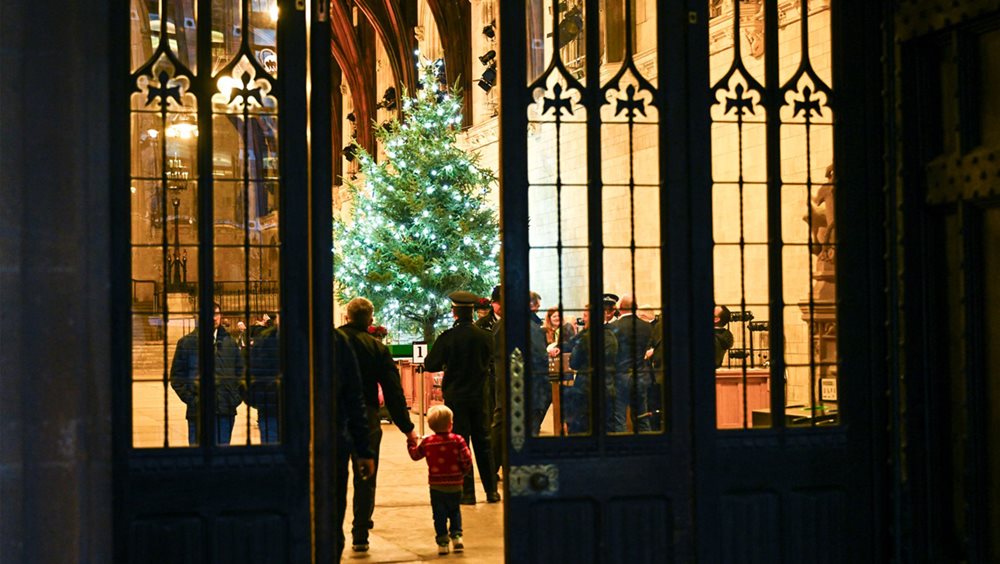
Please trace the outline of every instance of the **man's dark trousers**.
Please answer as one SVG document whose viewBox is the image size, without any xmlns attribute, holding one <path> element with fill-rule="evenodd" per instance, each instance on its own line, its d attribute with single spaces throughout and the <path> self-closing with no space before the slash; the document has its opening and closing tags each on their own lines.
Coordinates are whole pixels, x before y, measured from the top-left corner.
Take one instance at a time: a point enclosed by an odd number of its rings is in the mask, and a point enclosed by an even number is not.
<svg viewBox="0 0 1000 564">
<path fill-rule="evenodd" d="M 383 435 L 378 410 L 367 408 L 369 428 L 369 445 L 374 454 L 375 470 L 374 474 L 366 479 L 362 479 L 356 459 L 353 459 L 352 469 L 354 494 L 353 499 L 353 509 L 352 538 L 354 544 L 367 544 L 375 502 L 376 482 L 378 474 L 380 443 Z"/>
<path fill-rule="evenodd" d="M 487 419 L 483 400 L 450 400 L 446 398 L 445 403 L 453 412 L 453 432 L 463 437 L 473 449 L 476 463 L 484 489 L 487 494 L 496 492 L 497 488 L 495 472 L 493 466 L 489 433 L 487 427 Z M 465 476 L 463 487 L 463 498 L 468 499 L 475 499 L 474 481 L 471 474 Z"/>
</svg>

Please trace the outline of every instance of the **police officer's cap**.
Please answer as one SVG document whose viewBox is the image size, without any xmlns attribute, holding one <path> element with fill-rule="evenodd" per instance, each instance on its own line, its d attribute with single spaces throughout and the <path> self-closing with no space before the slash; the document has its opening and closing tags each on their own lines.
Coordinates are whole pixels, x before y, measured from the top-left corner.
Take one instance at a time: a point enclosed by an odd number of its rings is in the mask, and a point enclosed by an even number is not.
<svg viewBox="0 0 1000 564">
<path fill-rule="evenodd" d="M 466 291 L 455 291 L 450 294 L 449 297 L 451 299 L 453 307 L 465 307 L 472 308 L 478 300 L 478 297 L 473 293 Z"/>
<path fill-rule="evenodd" d="M 619 300 L 619 296 L 615 294 L 609 293 L 605 293 L 603 296 L 603 305 L 607 308 L 611 308 L 615 307 Z"/>
</svg>

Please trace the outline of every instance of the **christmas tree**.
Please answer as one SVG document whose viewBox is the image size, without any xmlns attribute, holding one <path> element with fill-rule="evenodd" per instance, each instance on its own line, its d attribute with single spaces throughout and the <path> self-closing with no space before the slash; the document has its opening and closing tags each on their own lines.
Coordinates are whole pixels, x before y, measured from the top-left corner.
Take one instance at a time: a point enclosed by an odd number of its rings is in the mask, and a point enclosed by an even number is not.
<svg viewBox="0 0 1000 564">
<path fill-rule="evenodd" d="M 372 300 L 380 320 L 398 332 L 421 333 L 425 341 L 432 342 L 438 328 L 450 321 L 450 293 L 460 289 L 487 296 L 499 279 L 498 253 L 500 248 L 498 218 L 486 199 L 495 178 L 491 171 L 478 165 L 478 156 L 466 153 L 455 144 L 462 121 L 460 92 L 438 85 L 438 64 L 425 62 L 420 65 L 420 84 L 416 97 L 401 96 L 404 119 L 375 126 L 385 159 L 378 162 L 360 146 L 354 146 L 364 183 L 347 183 L 353 207 L 349 218 L 334 220 L 336 296 L 342 303 L 359 296 Z"/>
</svg>

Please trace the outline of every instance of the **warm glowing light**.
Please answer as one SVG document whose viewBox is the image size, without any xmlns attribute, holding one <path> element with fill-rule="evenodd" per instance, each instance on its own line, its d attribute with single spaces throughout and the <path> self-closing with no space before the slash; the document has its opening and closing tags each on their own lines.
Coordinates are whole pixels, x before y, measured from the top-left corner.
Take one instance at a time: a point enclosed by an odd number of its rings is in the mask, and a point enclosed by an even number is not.
<svg viewBox="0 0 1000 564">
<path fill-rule="evenodd" d="M 146 132 L 148 136 L 148 137 L 154 140 L 157 139 L 159 135 L 159 131 L 156 129 L 150 129 Z"/>
<path fill-rule="evenodd" d="M 272 22 L 277 22 L 279 17 L 279 8 L 276 3 L 271 6 L 269 11 Z"/>
<path fill-rule="evenodd" d="M 217 83 L 219 92 L 227 97 L 230 97 L 232 90 L 243 85 L 239 81 L 231 76 L 224 75 L 220 77 Z"/>
</svg>

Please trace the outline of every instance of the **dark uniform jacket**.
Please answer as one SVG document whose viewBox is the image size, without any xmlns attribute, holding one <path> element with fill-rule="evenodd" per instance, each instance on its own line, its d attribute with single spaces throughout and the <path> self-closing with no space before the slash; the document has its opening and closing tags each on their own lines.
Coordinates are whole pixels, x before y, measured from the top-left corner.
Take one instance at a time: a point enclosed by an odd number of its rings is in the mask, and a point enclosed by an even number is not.
<svg viewBox="0 0 1000 564">
<path fill-rule="evenodd" d="M 626 374 L 631 370 L 648 372 L 648 366 L 644 358 L 645 353 L 650 343 L 652 329 L 650 323 L 634 315 L 625 315 L 607 325 L 615 334 L 618 346 L 617 357 L 615 364 L 618 373 Z"/>
<path fill-rule="evenodd" d="M 589 328 L 577 334 L 572 341 L 573 345 L 570 360 L 570 367 L 577 372 L 574 385 L 580 391 L 586 392 L 590 385 L 591 368 Z M 604 332 L 604 350 L 605 372 L 609 377 L 613 374 L 618 351 L 618 342 L 613 331 L 605 325 Z M 611 384 L 613 379 L 608 377 L 606 384 Z"/>
<path fill-rule="evenodd" d="M 388 348 L 368 333 L 367 328 L 349 324 L 345 324 L 339 328 L 347 337 L 358 363 L 364 397 L 369 412 L 378 411 L 378 386 L 381 385 L 386 406 L 395 424 L 403 433 L 407 433 L 413 429 L 401 384 L 400 375 L 396 364 Z M 369 413 L 370 421 L 373 414 Z"/>
<path fill-rule="evenodd" d="M 245 391 L 243 358 L 240 349 L 224 328 L 218 327 L 215 340 L 215 363 L 216 415 L 234 416 Z M 198 329 L 178 340 L 170 372 L 170 384 L 180 398 L 187 405 L 186 418 L 192 420 L 198 417 L 199 378 Z"/>
<path fill-rule="evenodd" d="M 257 334 L 253 344 L 249 350 L 249 366 L 250 378 L 248 399 L 247 403 L 261 412 L 265 416 L 277 415 L 280 398 L 281 371 L 280 358 L 280 335 L 278 326 L 272 326 Z"/>
<path fill-rule="evenodd" d="M 483 385 L 489 374 L 493 351 L 493 335 L 475 325 L 470 321 L 458 321 L 453 328 L 447 330 L 438 337 L 424 361 L 425 370 L 432 372 L 444 370 L 442 389 L 444 399 L 454 401 L 483 401 Z"/>
<path fill-rule="evenodd" d="M 336 387 L 335 394 L 337 405 L 337 420 L 339 433 L 351 446 L 350 451 L 360 458 L 375 458 L 369 442 L 369 430 L 364 396 L 357 362 L 347 336 L 339 330 L 333 330 L 333 368 L 332 373 Z M 340 453 L 346 456 L 346 452 Z"/>
<path fill-rule="evenodd" d="M 476 326 L 489 332 L 493 332 L 496 325 L 500 318 L 496 315 L 494 311 L 491 309 L 488 315 L 480 318 L 474 322 Z"/>
<path fill-rule="evenodd" d="M 721 367 L 726 353 L 734 344 L 734 338 L 732 333 L 727 329 L 723 327 L 715 327 L 714 330 L 715 356 L 715 364 L 716 368 Z"/>
</svg>

